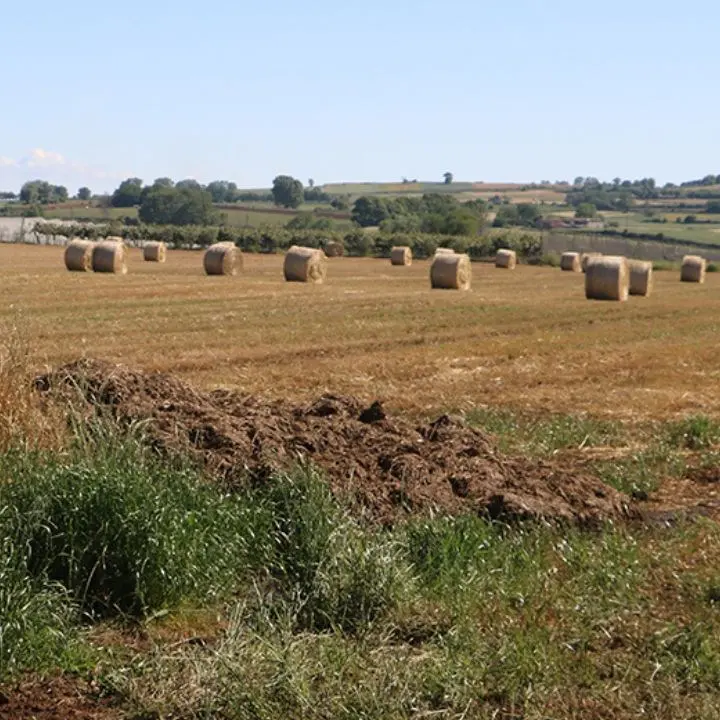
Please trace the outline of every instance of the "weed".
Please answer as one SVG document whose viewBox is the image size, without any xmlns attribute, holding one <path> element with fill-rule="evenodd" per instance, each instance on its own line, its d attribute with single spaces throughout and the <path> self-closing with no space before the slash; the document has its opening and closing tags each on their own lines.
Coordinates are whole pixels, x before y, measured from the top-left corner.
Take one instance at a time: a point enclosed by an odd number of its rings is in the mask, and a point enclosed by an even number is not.
<svg viewBox="0 0 720 720">
<path fill-rule="evenodd" d="M 615 443 L 621 439 L 623 432 L 622 426 L 617 423 L 600 420 L 585 416 L 557 414 L 538 418 L 525 416 L 505 410 L 477 408 L 467 413 L 466 417 L 468 422 L 498 436 L 501 446 L 505 448 L 538 456 L 547 456 L 563 449 L 590 447 Z"/>
<path fill-rule="evenodd" d="M 720 424 L 705 415 L 694 415 L 677 422 L 669 423 L 667 429 L 668 440 L 673 446 L 691 450 L 699 450 L 706 449 L 720 442 Z"/>
</svg>

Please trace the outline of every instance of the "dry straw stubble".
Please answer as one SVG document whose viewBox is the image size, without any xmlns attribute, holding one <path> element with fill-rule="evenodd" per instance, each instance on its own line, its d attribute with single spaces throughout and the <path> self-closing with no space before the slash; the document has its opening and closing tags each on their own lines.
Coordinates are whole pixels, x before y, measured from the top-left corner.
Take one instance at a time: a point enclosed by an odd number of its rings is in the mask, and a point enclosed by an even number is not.
<svg viewBox="0 0 720 720">
<path fill-rule="evenodd" d="M 648 261 L 633 260 L 629 262 L 629 295 L 648 297 L 652 291 L 654 282 L 653 277 L 653 270 L 652 263 Z"/>
<path fill-rule="evenodd" d="M 430 273 L 431 287 L 439 289 L 447 289 L 466 290 L 470 289 L 472 272 L 470 259 L 467 254 L 442 253 L 436 254 L 431 265 Z"/>
<path fill-rule="evenodd" d="M 517 262 L 517 256 L 515 251 L 508 249 L 498 249 L 496 256 L 496 260 L 495 264 L 496 268 L 511 269 L 515 269 Z"/>
<path fill-rule="evenodd" d="M 292 246 L 286 254 L 284 261 L 284 276 L 286 281 L 295 282 L 323 283 L 327 274 L 327 262 L 325 254 L 322 250 L 298 246 Z"/>
<path fill-rule="evenodd" d="M 125 247 L 121 238 L 113 237 L 108 237 L 107 239 L 96 244 L 93 249 L 92 256 L 92 268 L 94 272 L 103 273 L 126 274 L 127 268 L 125 254 Z"/>
<path fill-rule="evenodd" d="M 95 243 L 91 241 L 78 238 L 74 238 L 68 244 L 65 249 L 64 260 L 67 270 L 78 272 L 88 272 L 92 270 L 92 259 Z"/>
<path fill-rule="evenodd" d="M 561 270 L 572 272 L 581 272 L 581 261 L 580 254 L 576 252 L 566 252 L 562 254 L 560 266 Z"/>
<path fill-rule="evenodd" d="M 412 249 L 408 246 L 396 246 L 391 249 L 391 264 L 397 266 L 408 266 L 412 265 Z"/>
<path fill-rule="evenodd" d="M 618 301 L 627 301 L 629 292 L 629 268 L 627 258 L 619 256 L 603 256 L 592 258 L 588 261 L 585 278 L 585 291 L 587 299 Z"/>
<path fill-rule="evenodd" d="M 243 266 L 243 261 L 242 254 L 233 243 L 228 242 L 212 244 L 206 251 L 203 260 L 204 269 L 207 275 L 219 276 L 224 275 L 234 276 Z"/>
<path fill-rule="evenodd" d="M 681 281 L 685 282 L 700 283 L 704 283 L 706 271 L 706 260 L 700 256 L 688 255 L 683 258 L 681 269 Z"/>
</svg>

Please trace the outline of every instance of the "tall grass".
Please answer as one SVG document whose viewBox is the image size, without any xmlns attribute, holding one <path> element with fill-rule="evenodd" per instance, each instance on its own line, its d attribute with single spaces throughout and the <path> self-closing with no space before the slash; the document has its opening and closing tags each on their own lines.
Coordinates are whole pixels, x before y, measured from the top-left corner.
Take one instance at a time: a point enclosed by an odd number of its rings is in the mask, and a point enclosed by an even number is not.
<svg viewBox="0 0 720 720">
<path fill-rule="evenodd" d="M 61 583 L 87 612 L 145 614 L 173 605 L 184 599 L 217 597 L 236 586 L 251 560 L 255 515 L 242 499 L 229 497 L 207 484 L 191 466 L 162 461 L 143 448 L 138 438 L 103 439 L 94 448 L 64 456 L 51 453 L 10 452 L 0 457 L 0 471 L 8 480 L 0 486 L 0 504 L 5 510 L 5 529 L 17 547 L 25 549 L 28 570 L 32 576 Z"/>
<path fill-rule="evenodd" d="M 269 569 L 283 589 L 283 600 L 293 603 L 295 620 L 299 627 L 322 631 L 334 627 L 353 632 L 364 630 L 394 606 L 411 585 L 409 567 L 403 562 L 401 548 L 396 539 L 383 532 L 365 527 L 338 504 L 323 479 L 314 471 L 307 470 L 279 476 L 258 496 L 271 521 L 268 537 L 272 547 Z"/>
<path fill-rule="evenodd" d="M 70 650 L 76 637 L 74 625 L 76 614 L 74 609 L 62 587 L 34 581 L 28 573 L 23 563 L 23 551 L 12 544 L 8 538 L 1 538 L 0 543 L 0 681 L 15 670 L 30 668 L 36 670 L 53 666 L 62 655 Z"/>
<path fill-rule="evenodd" d="M 651 531 L 640 539 L 629 531 L 607 528 L 603 533 L 564 532 L 548 527 L 507 528 L 478 518 L 436 519 L 414 522 L 390 533 L 402 551 L 393 561 L 403 568 L 409 563 L 415 581 L 369 632 L 359 634 L 336 627 L 319 631 L 299 623 L 292 602 L 242 602 L 233 611 L 227 633 L 211 649 L 193 646 L 161 648 L 139 660 L 132 670 L 109 674 L 108 683 L 134 711 L 152 716 L 254 718 L 552 717 L 634 718 L 640 709 L 647 717 L 713 717 L 712 701 L 720 692 L 720 642 L 710 606 L 674 575 L 679 547 L 693 547 L 700 539 L 714 558 L 720 551 L 720 536 L 695 527 L 671 538 Z M 658 606 L 664 592 L 695 614 L 693 619 L 674 618 L 669 610 Z"/>
<path fill-rule="evenodd" d="M 61 415 L 57 409 L 45 406 L 33 388 L 33 366 L 32 355 L 28 339 L 29 335 L 25 318 L 17 317 L 14 322 L 0 324 L 0 334 L 2 338 L 0 345 L 0 451 L 21 445 L 37 447 L 58 448 L 66 437 L 65 424 Z"/>
</svg>

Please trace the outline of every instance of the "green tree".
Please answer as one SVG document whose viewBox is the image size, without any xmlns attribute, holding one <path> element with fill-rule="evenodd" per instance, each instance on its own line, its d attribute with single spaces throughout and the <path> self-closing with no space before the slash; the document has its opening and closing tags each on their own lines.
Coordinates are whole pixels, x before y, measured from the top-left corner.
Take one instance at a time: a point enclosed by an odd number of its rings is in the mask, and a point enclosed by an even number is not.
<svg viewBox="0 0 720 720">
<path fill-rule="evenodd" d="M 720 201 L 708 201 L 706 212 L 710 214 L 720 214 Z"/>
<path fill-rule="evenodd" d="M 385 220 L 390 217 L 390 213 L 386 201 L 382 198 L 371 196 L 362 196 L 355 201 L 351 215 L 353 222 L 362 227 L 367 227 L 378 226 Z"/>
<path fill-rule="evenodd" d="M 79 200 L 87 201 L 90 200 L 92 195 L 91 190 L 87 187 L 84 186 L 78 189 L 77 196 Z"/>
<path fill-rule="evenodd" d="M 19 195 L 20 201 L 26 204 L 34 204 L 39 202 L 39 185 L 41 181 L 28 181 L 21 187 Z"/>
<path fill-rule="evenodd" d="M 595 205 L 591 203 L 582 203 L 577 207 L 575 216 L 578 218 L 593 218 L 597 217 L 597 209 Z"/>
<path fill-rule="evenodd" d="M 346 197 L 341 196 L 337 196 L 331 199 L 331 205 L 335 210 L 345 211 L 349 209 L 349 203 Z"/>
<path fill-rule="evenodd" d="M 537 223 L 542 217 L 542 213 L 539 207 L 533 204 L 527 203 L 522 203 L 517 205 L 517 209 L 519 220 L 519 224 L 526 227 L 535 227 Z"/>
<path fill-rule="evenodd" d="M 23 203 L 30 204 L 42 204 L 66 202 L 69 196 L 68 190 L 65 186 L 53 185 L 45 181 L 39 180 L 33 180 L 25 183 L 22 187 L 20 193 L 20 199 Z"/>
<path fill-rule="evenodd" d="M 212 195 L 213 202 L 218 203 L 227 203 L 233 201 L 234 192 L 231 186 L 232 184 L 227 181 L 213 181 L 207 185 L 206 190 Z"/>
<path fill-rule="evenodd" d="M 429 193 L 422 196 L 422 207 L 425 212 L 440 214 L 444 215 L 456 209 L 459 205 L 456 199 L 450 195 L 437 193 Z"/>
<path fill-rule="evenodd" d="M 189 178 L 180 181 L 176 183 L 175 187 L 178 189 L 185 189 L 202 190 L 202 186 L 196 179 Z"/>
<path fill-rule="evenodd" d="M 304 197 L 304 189 L 302 183 L 298 180 L 290 176 L 284 175 L 280 175 L 275 178 L 273 182 L 272 193 L 275 204 L 281 206 L 288 208 L 297 208 L 302 204 Z"/>
<path fill-rule="evenodd" d="M 507 227 L 516 226 L 520 224 L 518 210 L 518 206 L 514 205 L 503 205 L 498 210 L 495 218 L 493 222 L 493 226 L 502 228 Z"/>
<path fill-rule="evenodd" d="M 214 209 L 211 194 L 203 189 L 170 187 L 152 187 L 145 196 L 139 210 L 139 217 L 142 222 L 150 224 L 191 225 L 212 225 L 217 219 L 217 215 Z"/>
<path fill-rule="evenodd" d="M 143 186 L 142 180 L 138 178 L 129 178 L 122 182 L 118 188 L 113 193 L 111 201 L 113 207 L 133 207 L 141 203 Z"/>
<path fill-rule="evenodd" d="M 290 220 L 285 226 L 287 229 L 296 230 L 332 230 L 332 223 L 329 218 L 315 216 L 310 212 L 301 212 Z"/>
<path fill-rule="evenodd" d="M 452 184 L 452 183 L 454 179 L 453 173 L 449 172 L 445 172 L 443 175 L 445 185 L 446 184 Z"/>
</svg>

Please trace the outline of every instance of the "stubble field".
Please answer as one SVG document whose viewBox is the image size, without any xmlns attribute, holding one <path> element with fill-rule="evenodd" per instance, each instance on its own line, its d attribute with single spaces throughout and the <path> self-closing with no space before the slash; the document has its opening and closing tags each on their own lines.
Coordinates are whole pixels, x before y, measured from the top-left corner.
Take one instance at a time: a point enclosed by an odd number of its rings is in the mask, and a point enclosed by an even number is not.
<svg viewBox="0 0 720 720">
<path fill-rule="evenodd" d="M 200 252 L 170 252 L 166 266 L 142 262 L 140 250 L 130 250 L 128 276 L 67 273 L 61 248 L 0 245 L 0 479 L 0 718 L 111 720 L 146 718 L 502 718 L 716 719 L 720 686 L 720 525 L 717 349 L 720 277 L 711 273 L 704 286 L 681 284 L 676 272 L 657 273 L 656 294 L 623 304 L 586 301 L 582 275 L 524 265 L 511 272 L 475 263 L 472 292 L 430 291 L 427 260 L 402 269 L 376 259 L 332 259 L 325 286 L 284 283 L 281 256 L 248 255 L 238 277 L 205 277 Z M 207 393 L 134 370 L 166 370 L 204 388 L 231 387 L 288 403 L 268 403 L 227 393 Z M 29 392 L 28 374 L 82 356 L 127 364 L 78 363 L 73 376 L 44 377 Z M 413 421 L 461 410 L 474 428 L 447 418 L 431 424 Z M 304 403 L 324 392 L 360 396 L 361 404 L 346 398 Z"/>
<path fill-rule="evenodd" d="M 171 251 L 166 265 L 144 263 L 139 250 L 130 250 L 128 276 L 67 273 L 60 248 L 0 246 L 0 311 L 6 326 L 19 326 L 38 368 L 83 356 L 102 358 L 150 370 L 170 371 L 204 387 L 226 386 L 266 395 L 300 400 L 326 391 L 381 399 L 394 410 L 425 416 L 492 405 L 530 413 L 581 413 L 627 421 L 670 418 L 691 413 L 712 414 L 720 410 L 719 368 L 720 278 L 710 273 L 704 286 L 680 283 L 676 272 L 656 273 L 656 290 L 651 298 L 632 298 L 626 304 L 585 301 L 582 275 L 526 266 L 510 272 L 475 263 L 471 292 L 431 291 L 426 260 L 404 269 L 377 259 L 331 259 L 327 283 L 321 287 L 283 282 L 281 256 L 246 255 L 244 271 L 236 277 L 205 277 L 200 252 Z"/>
</svg>

